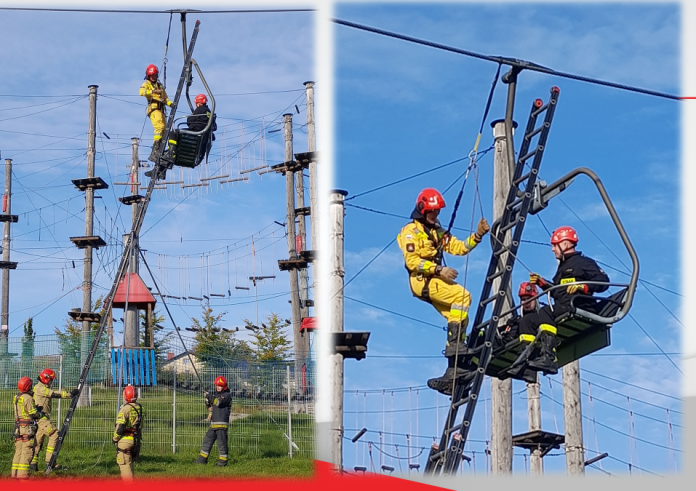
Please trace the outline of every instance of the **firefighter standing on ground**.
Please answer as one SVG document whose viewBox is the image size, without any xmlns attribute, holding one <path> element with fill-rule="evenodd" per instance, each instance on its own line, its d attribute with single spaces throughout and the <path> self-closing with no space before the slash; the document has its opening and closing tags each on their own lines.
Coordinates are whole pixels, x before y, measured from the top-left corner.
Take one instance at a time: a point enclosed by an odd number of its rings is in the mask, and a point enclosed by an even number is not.
<svg viewBox="0 0 696 491">
<path fill-rule="evenodd" d="M 141 405 L 136 402 L 137 396 L 135 387 L 129 385 L 124 389 L 123 396 L 125 403 L 120 409 L 117 417 L 115 430 L 111 441 L 117 446 L 117 452 L 116 461 L 119 467 L 122 480 L 133 480 L 133 463 L 136 461 L 139 454 L 141 439 L 141 431 L 143 419 L 142 409 Z"/>
<path fill-rule="evenodd" d="M 29 475 L 29 466 L 34 454 L 36 427 L 36 421 L 41 417 L 41 413 L 37 408 L 34 403 L 32 395 L 32 380 L 28 377 L 23 377 L 19 380 L 17 385 L 19 392 L 14 398 L 13 402 L 15 418 L 15 428 L 13 436 L 15 443 L 15 452 L 12 463 L 11 472 L 11 478 L 27 479 Z"/>
<path fill-rule="evenodd" d="M 540 355 L 529 363 L 529 367 L 550 374 L 556 374 L 558 370 L 556 354 L 556 340 L 557 328 L 555 319 L 571 310 L 571 301 L 574 295 L 589 295 L 606 291 L 609 287 L 609 276 L 590 258 L 583 256 L 581 252 L 575 250 L 578 240 L 577 233 L 572 227 L 563 226 L 554 231 L 551 238 L 552 250 L 559 263 L 557 271 L 552 281 L 547 280 L 536 273 L 530 273 L 530 283 L 538 285 L 544 292 L 555 285 L 569 285 L 565 288 L 556 288 L 550 291 L 555 305 L 542 307 L 537 314 L 523 317 L 520 322 L 520 333 L 536 336 L 537 332 L 541 330 L 538 341 L 540 345 Z M 591 309 L 594 305 L 593 300 L 576 297 L 574 307 Z M 581 281 L 592 281 L 608 283 L 604 285 L 582 284 Z"/>
<path fill-rule="evenodd" d="M 216 394 L 205 393 L 206 404 L 211 413 L 210 426 L 204 437 L 200 453 L 196 461 L 197 464 L 207 464 L 210 451 L 215 441 L 217 441 L 219 455 L 217 463 L 217 466 L 226 466 L 228 459 L 228 433 L 229 421 L 231 410 L 231 395 L 229 391 L 225 377 L 220 376 L 215 379 Z"/>
<path fill-rule="evenodd" d="M 46 466 L 50 462 L 54 449 L 58 439 L 58 432 L 49 419 L 52 409 L 52 398 L 63 398 L 68 399 L 74 397 L 79 393 L 78 389 L 73 389 L 69 394 L 66 390 L 58 391 L 53 391 L 51 388 L 52 384 L 56 377 L 55 371 L 47 368 L 40 373 L 38 378 L 39 382 L 34 387 L 33 399 L 36 406 L 40 409 L 43 414 L 38 423 L 38 428 L 36 436 L 36 444 L 30 467 L 31 471 L 38 471 L 38 463 L 39 455 L 44 439 L 47 438 L 47 445 L 45 458 Z M 55 465 L 51 468 L 56 471 L 63 466 Z"/>
<path fill-rule="evenodd" d="M 155 156 L 162 148 L 162 135 L 165 129 L 166 125 L 164 110 L 165 106 L 171 106 L 172 104 L 167 95 L 163 85 L 158 81 L 158 69 L 154 64 L 150 64 L 146 70 L 145 82 L 142 85 L 139 92 L 141 96 L 146 97 L 148 103 L 147 110 L 147 115 L 151 120 L 154 130 L 154 138 L 152 150 L 149 160 L 155 162 Z"/>
<path fill-rule="evenodd" d="M 429 387 L 442 393 L 451 392 L 451 386 L 455 377 L 460 377 L 468 373 L 461 367 L 454 367 L 464 360 L 466 326 L 468 325 L 468 311 L 471 299 L 469 292 L 454 281 L 459 274 L 455 269 L 442 265 L 444 252 L 454 255 L 466 255 L 478 245 L 490 228 L 484 217 L 479 221 L 476 232 L 463 241 L 447 234 L 438 221 L 438 214 L 445 205 L 443 196 L 435 189 L 427 188 L 419 194 L 415 209 L 410 217 L 414 220 L 404 227 L 396 238 L 403 253 L 411 290 L 415 296 L 433 305 L 448 321 L 446 346 L 444 354 L 448 361 L 448 367 L 443 376 L 428 380 Z"/>
</svg>

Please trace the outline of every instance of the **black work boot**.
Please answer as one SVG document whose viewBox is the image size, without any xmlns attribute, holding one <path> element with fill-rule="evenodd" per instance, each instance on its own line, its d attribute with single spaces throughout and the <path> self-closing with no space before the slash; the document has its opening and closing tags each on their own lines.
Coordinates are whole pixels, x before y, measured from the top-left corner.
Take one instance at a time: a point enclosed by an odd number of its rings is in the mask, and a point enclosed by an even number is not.
<svg viewBox="0 0 696 491">
<path fill-rule="evenodd" d="M 38 463 L 30 463 L 29 468 L 29 470 L 34 472 L 38 472 Z"/>
<path fill-rule="evenodd" d="M 156 165 L 153 169 L 145 172 L 144 175 L 152 179 L 156 176 L 156 179 L 162 179 L 165 177 L 166 173 L 166 167 L 162 166 L 161 167 L 161 163 L 160 166 Z"/>
<path fill-rule="evenodd" d="M 439 392 L 444 395 L 451 396 L 453 389 L 453 384 L 455 377 L 458 379 L 462 378 L 470 374 L 470 371 L 460 366 L 455 367 L 455 357 L 448 357 L 448 367 L 445 372 L 441 377 L 430 379 L 427 382 L 428 387 Z"/>
<path fill-rule="evenodd" d="M 198 464 L 207 464 L 207 458 L 202 456 L 203 455 L 199 455 L 195 463 Z"/>
<path fill-rule="evenodd" d="M 468 317 L 461 322 L 449 322 L 447 328 L 447 341 L 444 353 L 446 357 L 455 357 L 453 356 L 461 357 L 468 351 L 465 343 L 466 335 L 466 331 L 468 324 Z"/>
<path fill-rule="evenodd" d="M 553 375 L 558 373 L 558 369 L 556 353 L 556 336 L 544 331 L 539 336 L 537 340 L 540 347 L 540 354 L 535 358 L 530 360 L 528 366 L 534 370 L 541 371 L 546 375 L 550 374 Z"/>
<path fill-rule="evenodd" d="M 226 460 L 222 460 L 218 459 L 216 466 L 221 467 L 223 467 L 227 465 L 227 461 Z"/>
<path fill-rule="evenodd" d="M 162 143 L 161 139 L 154 142 L 153 143 L 152 150 L 150 155 L 147 159 L 153 162 L 156 162 L 156 156 L 160 149 Z"/>
</svg>

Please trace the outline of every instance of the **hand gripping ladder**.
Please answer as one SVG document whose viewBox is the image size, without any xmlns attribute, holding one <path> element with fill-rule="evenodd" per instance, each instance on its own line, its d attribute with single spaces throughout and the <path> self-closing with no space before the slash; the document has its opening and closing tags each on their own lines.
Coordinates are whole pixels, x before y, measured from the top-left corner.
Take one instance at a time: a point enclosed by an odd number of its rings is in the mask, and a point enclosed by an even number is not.
<svg viewBox="0 0 696 491">
<path fill-rule="evenodd" d="M 499 319 L 508 312 L 503 312 L 503 307 L 509 294 L 508 287 L 511 281 L 513 267 L 527 216 L 531 208 L 534 197 L 534 188 L 560 90 L 553 86 L 548 103 L 544 104 L 542 100 L 536 99 L 533 104 L 515 168 L 503 215 L 492 227 L 492 254 L 471 333 L 467 341 L 467 352 L 461 355 L 468 363 L 469 374 L 457 380 L 453 393 L 452 400 L 439 445 L 433 445 L 425 467 L 425 474 L 437 474 L 454 475 L 463 457 L 463 450 L 470 428 L 476 405 L 488 364 L 491 358 Z M 462 422 L 455 425 L 458 411 L 461 406 L 466 406 Z M 484 320 L 488 305 L 492 305 L 491 317 Z M 511 231 L 512 239 L 506 246 L 506 233 Z M 544 113 L 543 123 L 537 127 L 537 119 Z M 492 284 L 496 279 L 499 286 L 495 292 Z M 532 141 L 537 138 L 536 145 L 532 147 Z M 507 252 L 505 260 L 500 257 Z"/>
<path fill-rule="evenodd" d="M 86 383 L 92 363 L 99 345 L 99 341 L 105 329 L 107 315 L 103 315 L 96 331 L 87 357 L 81 371 L 77 388 L 79 392 L 77 396 L 73 397 L 62 426 L 51 458 L 44 473 L 49 474 L 54 466 L 68 430 L 82 391 Z M 103 307 L 107 313 L 111 309 L 118 285 L 127 272 L 132 252 L 133 237 L 138 237 L 158 176 L 154 174 L 149 183 L 144 201 L 138 207 L 136 217 L 132 226 L 130 237 L 124 249 L 114 282 Z M 174 123 L 175 113 L 183 88 L 199 29 L 200 21 L 197 21 L 191 38 L 188 50 L 185 54 L 184 65 L 171 111 L 163 138 L 165 142 Z M 157 158 L 157 166 L 162 166 L 159 162 L 161 152 Z"/>
</svg>

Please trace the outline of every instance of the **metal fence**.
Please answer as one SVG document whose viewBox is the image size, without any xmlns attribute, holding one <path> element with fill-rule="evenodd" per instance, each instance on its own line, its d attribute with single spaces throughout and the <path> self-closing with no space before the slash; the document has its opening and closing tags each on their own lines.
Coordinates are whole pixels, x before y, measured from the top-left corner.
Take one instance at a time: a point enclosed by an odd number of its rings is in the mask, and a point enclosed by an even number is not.
<svg viewBox="0 0 696 491">
<path fill-rule="evenodd" d="M 302 373 L 295 373 L 295 364 L 291 362 L 257 363 L 218 359 L 212 368 L 194 359 L 202 385 L 187 356 L 179 356 L 169 360 L 158 357 L 155 363 L 156 386 L 136 385 L 144 412 L 143 439 L 143 452 L 197 452 L 208 426 L 203 390 L 214 391 L 213 380 L 220 375 L 225 376 L 233 397 L 229 431 L 230 453 L 237 452 L 255 455 L 277 455 L 288 454 L 314 458 L 314 392 L 307 389 L 307 379 L 314 379 L 311 365 L 303 367 Z M 95 357 L 86 388 L 88 405 L 76 408 L 64 446 L 99 446 L 111 441 L 124 383 L 114 374 L 120 367 L 113 363 L 111 351 L 107 347 Z M 70 390 L 76 386 L 82 366 L 75 353 L 49 354 L 62 344 L 52 336 L 34 342 L 34 356 L 22 355 L 21 344 L 10 342 L 9 356 L 0 358 L 0 436 L 9 438 L 14 426 L 12 402 L 18 378 L 29 375 L 34 381 L 43 368 L 52 368 L 58 374 L 53 388 Z M 54 399 L 51 420 L 60 428 L 70 401 Z"/>
</svg>

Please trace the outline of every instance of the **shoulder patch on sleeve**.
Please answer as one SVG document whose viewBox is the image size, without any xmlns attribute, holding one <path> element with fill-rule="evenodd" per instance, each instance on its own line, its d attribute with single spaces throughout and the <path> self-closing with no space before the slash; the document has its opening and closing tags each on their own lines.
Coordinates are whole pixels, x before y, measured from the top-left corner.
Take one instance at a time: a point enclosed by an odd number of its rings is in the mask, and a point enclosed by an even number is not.
<svg viewBox="0 0 696 491">
<path fill-rule="evenodd" d="M 414 244 L 410 243 L 406 245 L 406 250 L 411 253 L 415 251 L 415 247 Z"/>
</svg>

